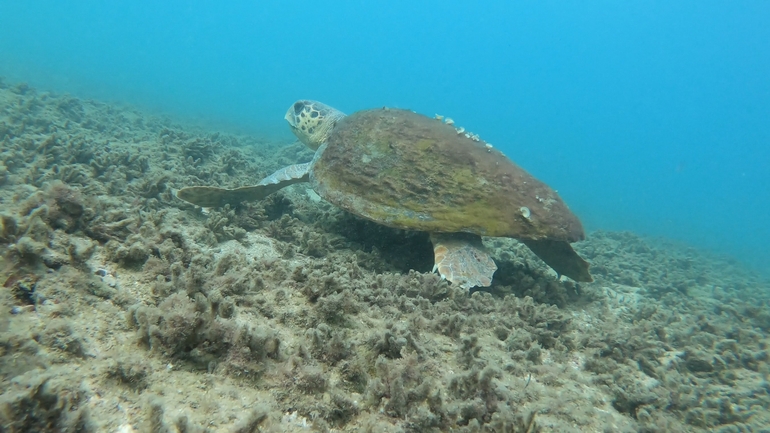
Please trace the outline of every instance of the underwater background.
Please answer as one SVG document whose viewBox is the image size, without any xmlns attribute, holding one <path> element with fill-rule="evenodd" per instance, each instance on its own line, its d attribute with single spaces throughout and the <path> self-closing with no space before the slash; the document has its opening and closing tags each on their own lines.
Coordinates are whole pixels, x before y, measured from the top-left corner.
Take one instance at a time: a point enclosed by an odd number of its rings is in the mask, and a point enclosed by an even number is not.
<svg viewBox="0 0 770 433">
<path fill-rule="evenodd" d="M 0 1 L 0 432 L 225 433 L 345 432 L 396 433 L 767 432 L 770 425 L 770 283 L 767 216 L 770 212 L 770 35 L 768 2 L 457 2 L 381 2 L 27 1 Z M 292 135 L 282 115 L 298 99 L 316 99 L 347 112 L 388 105 L 451 118 L 556 190 L 586 226 L 586 239 L 570 245 L 589 263 L 593 281 L 560 275 L 536 255 L 537 244 L 484 236 L 477 268 L 496 269 L 488 287 L 467 288 L 434 272 L 434 250 L 429 233 L 391 228 L 340 209 L 322 189 L 302 181 L 257 199 L 270 185 L 227 193 L 183 187 L 237 188 L 256 184 L 278 170 L 312 160 L 315 152 Z M 537 211 L 513 199 L 523 218 Z M 463 142 L 449 126 L 424 120 Z M 417 188 L 416 197 L 446 185 Z M 481 143 L 472 144 L 474 151 L 488 155 Z"/>
<path fill-rule="evenodd" d="M 287 106 L 300 97 L 321 100 L 346 112 L 385 105 L 447 115 L 505 152 L 510 158 L 557 189 L 590 229 L 622 229 L 679 240 L 727 254 L 766 272 L 770 232 L 770 100 L 770 52 L 770 3 L 759 1 L 726 2 L 602 1 L 484 2 L 483 6 L 461 1 L 317 1 L 292 4 L 274 1 L 233 1 L 222 3 L 199 1 L 0 1 L 0 76 L 79 96 L 121 101 L 269 136 L 290 137 L 281 117 Z"/>
</svg>

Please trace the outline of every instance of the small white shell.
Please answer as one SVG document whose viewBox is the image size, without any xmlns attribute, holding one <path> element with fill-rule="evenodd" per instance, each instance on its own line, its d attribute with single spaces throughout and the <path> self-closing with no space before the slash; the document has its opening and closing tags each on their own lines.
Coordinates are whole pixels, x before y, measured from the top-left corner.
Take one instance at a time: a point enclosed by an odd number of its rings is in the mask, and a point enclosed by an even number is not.
<svg viewBox="0 0 770 433">
<path fill-rule="evenodd" d="M 449 125 L 453 125 L 454 124 L 454 120 L 450 118 L 445 118 L 444 120 L 445 124 Z"/>
<path fill-rule="evenodd" d="M 440 121 L 444 119 L 444 116 L 443 115 L 435 114 L 434 119 L 438 120 Z"/>
<path fill-rule="evenodd" d="M 522 214 L 525 218 L 530 219 L 531 213 L 529 208 L 525 206 L 524 206 L 520 208 L 520 210 Z"/>
<path fill-rule="evenodd" d="M 465 128 L 461 127 L 457 128 L 456 129 L 456 130 L 458 134 L 458 135 L 463 133 L 464 131 L 465 133 Z"/>
</svg>

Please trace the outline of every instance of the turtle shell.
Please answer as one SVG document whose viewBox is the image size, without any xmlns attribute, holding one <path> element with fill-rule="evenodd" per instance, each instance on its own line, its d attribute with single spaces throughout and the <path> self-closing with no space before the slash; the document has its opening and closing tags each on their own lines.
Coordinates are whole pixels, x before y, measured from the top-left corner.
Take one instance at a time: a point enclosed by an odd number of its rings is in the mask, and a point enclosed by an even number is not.
<svg viewBox="0 0 770 433">
<path fill-rule="evenodd" d="M 527 239 L 549 239 L 573 242 L 585 239 L 581 222 L 568 208 L 555 191 L 516 165 L 502 153 L 483 142 L 469 138 L 450 125 L 407 110 L 384 108 L 360 111 L 340 120 L 327 141 L 318 151 L 311 166 L 310 181 L 315 191 L 330 202 L 354 214 L 391 227 L 432 232 L 466 232 L 485 236 Z"/>
</svg>

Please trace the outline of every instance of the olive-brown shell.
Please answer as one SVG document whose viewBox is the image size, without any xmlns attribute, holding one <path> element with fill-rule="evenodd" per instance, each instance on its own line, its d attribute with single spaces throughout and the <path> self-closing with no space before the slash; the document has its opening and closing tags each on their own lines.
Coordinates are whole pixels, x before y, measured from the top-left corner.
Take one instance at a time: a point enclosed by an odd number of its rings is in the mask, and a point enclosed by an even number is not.
<svg viewBox="0 0 770 433">
<path fill-rule="evenodd" d="M 466 232 L 486 236 L 528 239 L 549 239 L 575 242 L 585 238 L 581 222 L 568 208 L 555 191 L 516 165 L 499 151 L 483 142 L 468 138 L 453 127 L 431 118 L 406 110 L 384 108 L 360 111 L 340 120 L 326 143 L 319 150 L 312 164 L 310 179 L 315 191 L 332 203 L 352 213 L 392 227 L 433 232 Z"/>
</svg>

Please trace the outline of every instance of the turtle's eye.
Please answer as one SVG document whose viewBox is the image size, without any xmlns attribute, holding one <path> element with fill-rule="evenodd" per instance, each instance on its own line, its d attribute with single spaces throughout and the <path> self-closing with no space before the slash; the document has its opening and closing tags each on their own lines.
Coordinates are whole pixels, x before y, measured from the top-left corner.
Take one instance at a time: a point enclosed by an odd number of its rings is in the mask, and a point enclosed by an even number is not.
<svg viewBox="0 0 770 433">
<path fill-rule="evenodd" d="M 296 102 L 294 105 L 295 115 L 298 116 L 300 115 L 303 110 L 304 106 L 305 105 L 301 102 Z"/>
</svg>

